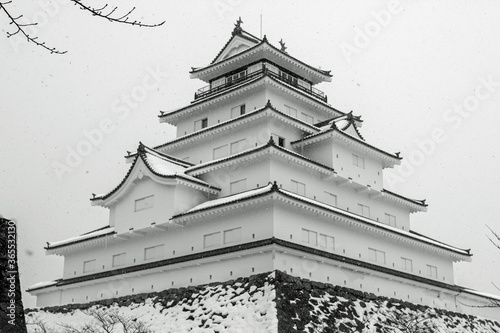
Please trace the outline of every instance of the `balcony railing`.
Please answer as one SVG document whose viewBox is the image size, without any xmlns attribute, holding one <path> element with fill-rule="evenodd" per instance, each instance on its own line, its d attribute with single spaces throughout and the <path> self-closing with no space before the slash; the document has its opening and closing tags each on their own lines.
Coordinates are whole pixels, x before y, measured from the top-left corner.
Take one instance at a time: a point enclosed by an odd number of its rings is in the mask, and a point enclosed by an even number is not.
<svg viewBox="0 0 500 333">
<path fill-rule="evenodd" d="M 207 86 L 198 89 L 194 96 L 195 100 L 207 97 L 230 88 L 237 84 L 239 84 L 250 80 L 253 78 L 268 75 L 301 90 L 302 91 L 327 103 L 327 96 L 320 90 L 314 87 L 309 83 L 286 72 L 273 65 L 266 63 L 258 63 L 258 64 L 251 66 L 244 70 L 220 79 Z"/>
</svg>

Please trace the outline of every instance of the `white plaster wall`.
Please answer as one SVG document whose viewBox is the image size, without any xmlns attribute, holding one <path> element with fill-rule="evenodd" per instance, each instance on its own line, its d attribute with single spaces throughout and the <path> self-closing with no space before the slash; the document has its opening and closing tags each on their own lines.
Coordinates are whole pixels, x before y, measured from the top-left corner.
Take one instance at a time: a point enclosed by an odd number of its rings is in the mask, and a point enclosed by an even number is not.
<svg viewBox="0 0 500 333">
<path fill-rule="evenodd" d="M 405 230 L 409 230 L 409 209 L 392 202 L 370 197 L 368 193 L 364 194 L 356 192 L 353 188 L 346 186 L 339 186 L 336 182 L 339 178 L 335 178 L 328 180 L 322 179 L 319 173 L 303 167 L 299 167 L 294 164 L 278 161 L 274 161 L 271 167 L 270 181 L 276 180 L 283 189 L 292 191 L 291 184 L 292 179 L 306 184 L 306 197 L 327 203 L 328 197 L 325 191 L 337 195 L 337 207 L 357 214 L 361 214 L 358 204 L 362 204 L 370 207 L 370 218 L 376 221 L 385 222 L 385 212 L 396 217 L 397 227 Z"/>
<path fill-rule="evenodd" d="M 59 289 L 58 290 L 47 292 L 42 293 L 37 295 L 36 306 L 37 307 L 42 307 L 56 305 L 63 304 L 61 303 L 62 299 L 61 297 L 63 291 Z"/>
<path fill-rule="evenodd" d="M 247 208 L 225 216 L 213 215 L 189 224 L 183 227 L 173 226 L 166 231 L 150 228 L 146 230 L 147 235 L 143 236 L 127 233 L 128 240 L 116 238 L 111 241 L 104 242 L 79 248 L 65 255 L 64 272 L 63 278 L 70 278 L 102 272 L 141 264 L 164 259 L 172 258 L 218 248 L 257 240 L 272 237 L 272 212 L 268 209 L 261 209 L 257 211 Z M 223 244 L 221 239 L 220 245 L 204 249 L 203 236 L 214 232 L 221 232 L 241 226 L 241 239 L 238 243 Z M 163 257 L 146 261 L 144 255 L 145 248 L 163 244 Z M 113 267 L 112 262 L 113 255 L 126 252 L 126 262 L 124 266 Z M 83 274 L 83 262 L 96 259 L 95 271 Z"/>
<path fill-rule="evenodd" d="M 139 229 L 149 227 L 153 222 L 160 223 L 167 222 L 174 212 L 174 196 L 175 186 L 171 185 L 162 185 L 152 180 L 145 175 L 141 180 L 136 180 L 135 184 L 132 188 L 116 205 L 114 217 L 115 232 L 120 233 L 128 232 L 130 228 Z M 135 211 L 135 200 L 154 195 L 154 202 L 153 207 L 145 210 Z"/>
<path fill-rule="evenodd" d="M 250 92 L 239 93 L 234 96 L 212 103 L 202 107 L 191 115 L 178 122 L 177 127 L 177 138 L 194 132 L 194 122 L 199 119 L 208 118 L 208 126 L 212 126 L 231 119 L 231 108 L 243 104 L 246 106 L 246 113 L 259 108 L 264 107 L 267 101 L 265 97 L 265 92 L 261 85 Z"/>
<path fill-rule="evenodd" d="M 248 149 L 268 142 L 272 133 L 279 135 L 285 138 L 285 147 L 290 148 L 290 142 L 298 139 L 302 137 L 302 132 L 276 118 L 271 116 L 261 118 L 249 124 L 249 123 L 217 133 L 199 140 L 191 142 L 175 148 L 165 147 L 162 151 L 166 153 L 182 159 L 188 158 L 187 161 L 196 164 L 213 160 L 213 149 L 228 144 L 228 157 L 230 153 L 230 144 L 246 138 L 245 144 L 241 146 L 241 150 Z"/>
<path fill-rule="evenodd" d="M 407 243 L 388 238 L 362 229 L 349 226 L 344 222 L 330 218 L 322 217 L 299 208 L 292 207 L 286 203 L 275 207 L 275 237 L 306 246 L 312 247 L 355 259 L 377 264 L 383 267 L 403 271 L 401 264 L 401 257 L 411 259 L 413 263 L 413 272 L 406 272 L 419 276 L 426 277 L 426 264 L 437 266 L 438 281 L 453 284 L 453 260 L 433 251 L 428 251 L 421 247 L 411 246 Z M 302 228 L 330 236 L 335 237 L 335 251 L 323 250 L 319 245 L 313 246 L 302 241 Z M 385 252 L 385 264 L 373 262 L 369 259 L 369 248 L 371 248 Z"/>
<path fill-rule="evenodd" d="M 199 261 L 200 265 L 190 263 L 183 266 L 165 267 L 162 272 L 158 269 L 141 272 L 140 276 L 130 274 L 92 281 L 92 283 L 82 283 L 65 286 L 65 289 L 47 293 L 39 294 L 37 298 L 37 307 L 49 306 L 74 303 L 84 303 L 102 299 L 106 299 L 123 296 L 156 291 L 160 291 L 171 288 L 177 288 L 230 280 L 240 277 L 272 271 L 273 263 L 269 252 L 240 258 L 235 258 L 219 261 L 205 260 Z M 61 291 L 62 295 L 58 296 Z"/>
<path fill-rule="evenodd" d="M 365 186 L 368 185 L 373 188 L 380 191 L 383 187 L 383 172 L 382 163 L 378 160 L 376 160 L 362 152 L 349 149 L 343 145 L 335 142 L 335 139 L 327 139 L 316 143 L 310 144 L 303 147 L 296 147 L 296 151 L 314 160 L 320 161 L 322 163 L 333 168 L 341 176 L 345 178 L 350 178 L 354 181 Z M 363 158 L 365 162 L 364 169 L 353 164 L 353 153 Z"/>
<path fill-rule="evenodd" d="M 340 266 L 335 262 L 308 255 L 306 257 L 294 255 L 291 251 L 283 252 L 284 248 L 279 247 L 274 251 L 269 251 L 257 254 L 219 261 L 207 260 L 182 266 L 175 266 L 141 272 L 141 276 L 125 275 L 118 277 L 112 277 L 96 281 L 67 286 L 63 289 L 38 294 L 37 301 L 37 307 L 49 306 L 72 303 L 83 303 L 97 300 L 162 290 L 223 281 L 270 271 L 277 269 L 292 275 L 311 280 L 354 289 L 424 305 L 500 320 L 498 310 L 481 307 L 476 308 L 463 305 L 480 306 L 487 304 L 484 298 L 474 297 L 468 294 L 457 295 L 450 291 L 408 280 L 390 279 L 382 273 L 369 274 L 362 270 L 354 271 L 350 266 Z"/>
<path fill-rule="evenodd" d="M 270 87 L 267 92 L 267 98 L 270 99 L 273 106 L 280 111 L 285 113 L 285 104 L 296 109 L 297 111 L 297 118 L 305 122 L 305 118 L 301 115 L 304 113 L 308 115 L 313 117 L 313 123 L 317 123 L 332 117 L 333 116 L 326 116 L 324 112 L 320 112 L 312 106 L 316 102 L 306 102 L 288 93 L 288 91 L 284 91 L 274 87 Z"/>
<path fill-rule="evenodd" d="M 239 180 L 246 179 L 246 191 L 267 185 L 271 179 L 270 176 L 269 158 L 267 157 L 261 157 L 257 159 L 248 160 L 228 167 L 217 169 L 202 175 L 200 175 L 200 179 L 220 188 L 220 197 L 231 195 L 230 188 L 231 183 Z"/>
</svg>

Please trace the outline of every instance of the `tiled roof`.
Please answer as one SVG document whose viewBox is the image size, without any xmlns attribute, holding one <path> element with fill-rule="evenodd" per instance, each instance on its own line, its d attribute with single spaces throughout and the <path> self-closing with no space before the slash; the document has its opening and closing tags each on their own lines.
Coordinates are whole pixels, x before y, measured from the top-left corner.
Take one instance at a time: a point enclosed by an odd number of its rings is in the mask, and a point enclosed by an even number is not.
<svg viewBox="0 0 500 333">
<path fill-rule="evenodd" d="M 211 64 L 204 67 L 192 68 L 191 74 L 193 74 L 209 68 L 223 63 L 236 57 L 240 56 L 245 53 L 249 52 L 258 48 L 264 45 L 268 46 L 272 49 L 284 55 L 290 59 L 306 67 L 310 70 L 316 72 L 320 74 L 328 77 L 332 77 L 331 72 L 329 71 L 319 69 L 311 66 L 301 61 L 296 58 L 291 56 L 287 53 L 282 51 L 269 43 L 265 35 L 264 38 L 257 44 L 240 53 L 234 55 L 219 62 L 215 63 L 212 62 Z M 226 45 L 222 48 L 224 49 Z M 229 42 L 230 42 L 232 37 Z"/>
<path fill-rule="evenodd" d="M 184 172 L 187 167 L 191 166 L 191 163 L 187 163 L 147 147 L 141 143 L 140 143 L 136 153 L 132 164 L 127 173 L 118 186 L 108 193 L 103 195 L 95 195 L 89 200 L 94 201 L 103 200 L 108 198 L 119 190 L 125 183 L 138 161 L 141 159 L 148 169 L 150 171 L 155 175 L 164 178 L 179 178 L 198 185 L 216 190 L 220 190 L 220 189 L 192 176 L 186 175 Z"/>
<path fill-rule="evenodd" d="M 427 204 L 425 199 L 422 200 L 412 199 L 401 195 L 385 189 L 384 189 L 381 191 L 397 197 L 399 198 L 410 202 L 423 207 L 427 207 L 429 205 Z"/>
<path fill-rule="evenodd" d="M 186 169 L 186 174 L 196 170 L 209 166 L 226 162 L 232 160 L 234 160 L 240 157 L 252 154 L 272 147 L 281 151 L 289 155 L 320 167 L 332 172 L 335 172 L 333 168 L 327 166 L 306 157 L 293 151 L 277 145 L 271 136 L 269 141 L 265 144 L 245 150 L 239 153 L 214 160 L 195 165 Z"/>
<path fill-rule="evenodd" d="M 190 138 L 195 137 L 202 133 L 208 132 L 213 130 L 227 125 L 232 123 L 236 123 L 243 119 L 249 118 L 268 109 L 272 110 L 282 116 L 291 120 L 296 123 L 309 128 L 312 132 L 316 132 L 320 130 L 312 125 L 296 118 L 283 113 L 274 107 L 269 100 L 265 106 L 255 110 L 253 110 L 242 115 L 205 128 L 195 132 L 186 135 L 175 139 L 161 145 L 154 147 L 154 149 L 160 149 L 164 147 Z"/>
<path fill-rule="evenodd" d="M 112 270 L 93 274 L 66 279 L 61 279 L 44 284 L 31 286 L 27 291 L 33 291 L 53 287 L 58 287 L 116 276 L 180 263 L 232 253 L 250 249 L 255 249 L 267 246 L 274 245 L 310 254 L 350 265 L 372 270 L 394 276 L 411 280 L 425 284 L 459 292 L 473 292 L 470 290 L 462 287 L 415 275 L 363 261 L 333 253 L 272 237 L 267 239 L 231 246 L 173 258 Z"/>
<path fill-rule="evenodd" d="M 352 111 L 349 113 L 315 124 L 315 126 L 321 128 L 322 130 L 331 129 L 339 129 L 344 132 L 349 128 L 352 127 L 361 140 L 365 141 L 363 137 L 357 128 L 356 122 L 360 122 L 362 121 L 360 116 L 353 116 Z"/>
<path fill-rule="evenodd" d="M 93 240 L 116 234 L 114 227 L 108 226 L 107 226 L 85 233 L 79 236 L 74 237 L 64 240 L 51 243 L 47 242 L 46 250 L 50 250 L 70 245 L 78 243 L 85 241 Z"/>
<path fill-rule="evenodd" d="M 365 146 L 372 149 L 376 150 L 376 151 L 392 158 L 400 160 L 403 159 L 398 155 L 400 153 L 392 154 L 372 145 L 371 145 L 366 142 L 340 130 L 336 127 L 335 127 L 317 132 L 298 140 L 291 142 L 292 145 L 309 140 L 312 138 L 321 136 L 326 134 L 335 132 L 341 135 Z"/>
<path fill-rule="evenodd" d="M 185 216 L 212 209 L 235 203 L 252 199 L 266 195 L 273 192 L 276 192 L 289 198 L 296 200 L 333 212 L 342 216 L 347 217 L 387 232 L 415 240 L 449 251 L 457 253 L 464 256 L 470 256 L 470 250 L 459 249 L 459 248 L 439 242 L 413 232 L 405 231 L 359 215 L 303 196 L 279 188 L 276 182 L 262 187 L 237 194 L 228 196 L 214 200 L 208 201 L 192 208 L 185 212 L 176 215 L 171 218 L 173 220 L 181 218 Z"/>
<path fill-rule="evenodd" d="M 277 79 L 269 75 L 270 74 L 263 73 L 262 76 L 257 76 L 254 78 L 247 81 L 244 81 L 240 84 L 236 84 L 230 88 L 223 90 L 219 93 L 210 96 L 206 98 L 202 98 L 193 102 L 189 105 L 167 112 L 162 111 L 158 118 L 165 118 L 180 113 L 193 107 L 222 96 L 226 94 L 234 91 L 239 88 L 243 87 L 267 78 L 277 83 L 290 88 L 301 95 L 317 103 L 319 103 L 324 107 L 329 109 L 337 113 L 343 113 L 343 112 L 333 107 L 327 103 L 311 95 L 306 93 L 299 89 L 291 85 Z"/>
</svg>

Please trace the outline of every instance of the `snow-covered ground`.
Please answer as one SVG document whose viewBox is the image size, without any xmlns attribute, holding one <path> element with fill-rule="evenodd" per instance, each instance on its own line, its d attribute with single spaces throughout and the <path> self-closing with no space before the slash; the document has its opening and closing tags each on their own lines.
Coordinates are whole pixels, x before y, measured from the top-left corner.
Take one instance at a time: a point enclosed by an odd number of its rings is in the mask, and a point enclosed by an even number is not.
<svg viewBox="0 0 500 333">
<path fill-rule="evenodd" d="M 355 332 L 392 332 L 396 333 L 417 332 L 466 333 L 500 333 L 500 323 L 485 319 L 417 305 L 392 299 L 383 298 L 341 287 L 303 280 L 277 271 L 217 284 L 168 290 L 158 293 L 136 295 L 89 304 L 81 304 L 28 311 L 27 316 L 27 323 L 39 322 L 38 325 L 28 324 L 28 333 L 43 332 L 42 325 L 51 333 L 103 332 L 124 333 L 163 332 L 220 333 L 277 333 L 308 332 L 312 333 Z M 115 324 L 112 330 L 85 331 L 83 327 L 90 324 L 97 328 L 101 327 L 96 317 L 100 314 L 118 315 L 129 323 L 142 324 L 150 330 L 125 330 L 122 324 Z M 78 330 L 68 330 L 69 325 Z"/>
</svg>

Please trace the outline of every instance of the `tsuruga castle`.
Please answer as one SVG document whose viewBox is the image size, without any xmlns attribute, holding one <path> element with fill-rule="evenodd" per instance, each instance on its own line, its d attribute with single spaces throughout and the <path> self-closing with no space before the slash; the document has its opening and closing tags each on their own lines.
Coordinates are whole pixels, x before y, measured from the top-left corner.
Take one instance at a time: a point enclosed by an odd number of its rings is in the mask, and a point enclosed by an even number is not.
<svg viewBox="0 0 500 333">
<path fill-rule="evenodd" d="M 65 257 L 62 278 L 54 281 L 37 283 L 28 290 L 37 300 L 38 307 L 88 302 L 148 292 L 217 282 L 278 270 L 290 275 L 447 310 L 493 317 L 495 309 L 485 308 L 493 297 L 454 284 L 454 262 L 471 261 L 471 252 L 412 231 L 409 215 L 427 211 L 426 200 L 415 200 L 384 188 L 383 171 L 399 164 L 403 157 L 366 142 L 360 131 L 363 122 L 360 116 L 338 110 L 329 104 L 327 96 L 314 85 L 333 80 L 330 71 L 315 68 L 289 54 L 283 41 L 276 46 L 243 30 L 239 19 L 230 37 L 210 65 L 191 69 L 190 78 L 203 81 L 207 85 L 194 93 L 194 100 L 184 107 L 158 115 L 160 121 L 177 127 L 177 137 L 152 148 L 139 143 L 136 151 L 125 156 L 130 166 L 122 181 L 105 194 L 91 196 L 91 204 L 109 209 L 109 223 L 101 228 L 69 239 L 47 243 L 46 253 Z"/>
</svg>

